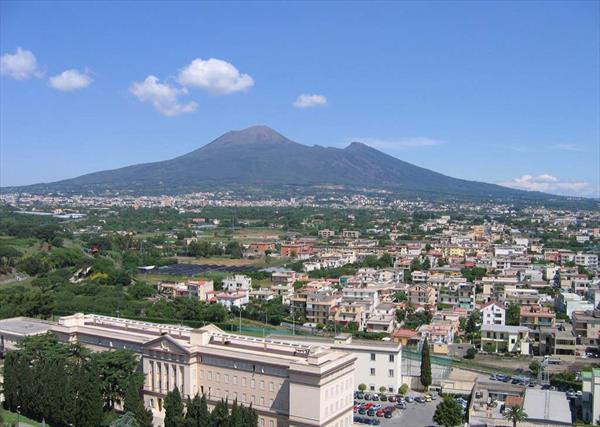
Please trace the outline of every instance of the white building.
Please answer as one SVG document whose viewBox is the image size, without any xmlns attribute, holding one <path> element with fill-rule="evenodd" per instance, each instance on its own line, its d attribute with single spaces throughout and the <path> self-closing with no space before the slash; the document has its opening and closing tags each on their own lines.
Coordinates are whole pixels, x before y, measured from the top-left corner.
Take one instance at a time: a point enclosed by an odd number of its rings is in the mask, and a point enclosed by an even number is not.
<svg viewBox="0 0 600 427">
<path fill-rule="evenodd" d="M 251 290 L 252 280 L 250 277 L 243 275 L 233 275 L 235 276 L 225 278 L 223 281 L 223 289 L 228 292 L 247 291 Z"/>
<path fill-rule="evenodd" d="M 503 305 L 497 302 L 493 301 L 483 306 L 481 310 L 482 325 L 505 325 L 506 317 L 506 310 Z"/>
</svg>

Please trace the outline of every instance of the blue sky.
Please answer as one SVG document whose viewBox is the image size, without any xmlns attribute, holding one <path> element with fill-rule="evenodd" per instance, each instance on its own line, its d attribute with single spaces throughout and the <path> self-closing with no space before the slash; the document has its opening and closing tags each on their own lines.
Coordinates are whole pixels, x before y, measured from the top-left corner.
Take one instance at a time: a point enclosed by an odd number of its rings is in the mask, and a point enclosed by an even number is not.
<svg viewBox="0 0 600 427">
<path fill-rule="evenodd" d="M 0 81 L 0 186 L 54 181 L 93 171 L 170 158 L 198 148 L 227 131 L 266 123 L 296 142 L 342 147 L 354 140 L 362 141 L 404 160 L 457 177 L 567 194 L 600 197 L 600 2 L 546 2 L 276 2 L 212 3 L 190 2 L 14 2 L 0 1 L 0 51 L 2 66 Z"/>
</svg>

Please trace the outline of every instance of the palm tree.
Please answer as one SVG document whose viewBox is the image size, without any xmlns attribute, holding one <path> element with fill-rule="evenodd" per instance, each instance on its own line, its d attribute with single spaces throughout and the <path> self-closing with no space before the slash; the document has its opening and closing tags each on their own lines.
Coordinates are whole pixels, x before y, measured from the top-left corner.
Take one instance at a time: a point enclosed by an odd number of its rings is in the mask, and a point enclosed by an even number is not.
<svg viewBox="0 0 600 427">
<path fill-rule="evenodd" d="M 513 427 L 516 427 L 518 422 L 525 421 L 528 417 L 527 413 L 524 410 L 522 406 L 513 405 L 512 407 L 506 410 L 504 416 L 507 420 L 512 421 Z"/>
</svg>

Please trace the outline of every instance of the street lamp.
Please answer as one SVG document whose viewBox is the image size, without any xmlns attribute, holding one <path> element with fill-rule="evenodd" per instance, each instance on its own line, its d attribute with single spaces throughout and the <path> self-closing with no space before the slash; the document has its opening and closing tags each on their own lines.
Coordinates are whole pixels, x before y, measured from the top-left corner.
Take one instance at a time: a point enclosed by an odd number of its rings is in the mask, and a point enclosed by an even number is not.
<svg viewBox="0 0 600 427">
<path fill-rule="evenodd" d="M 19 427 L 20 421 L 20 411 L 21 407 L 19 404 L 17 407 L 17 427 Z"/>
</svg>

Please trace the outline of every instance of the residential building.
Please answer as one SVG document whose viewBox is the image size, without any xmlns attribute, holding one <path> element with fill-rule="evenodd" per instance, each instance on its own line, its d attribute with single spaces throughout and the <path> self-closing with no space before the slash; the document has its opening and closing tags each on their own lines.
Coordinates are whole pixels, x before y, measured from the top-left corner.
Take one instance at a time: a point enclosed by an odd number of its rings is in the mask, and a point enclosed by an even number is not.
<svg viewBox="0 0 600 427">
<path fill-rule="evenodd" d="M 506 317 L 506 311 L 505 307 L 501 304 L 495 301 L 491 301 L 483 306 L 481 310 L 482 325 L 505 325 Z"/>
<path fill-rule="evenodd" d="M 586 348 L 590 347 L 597 349 L 600 343 L 600 310 L 584 311 L 586 312 L 575 311 L 572 313 L 571 320 L 575 336 L 577 337 L 577 344 Z"/>
<path fill-rule="evenodd" d="M 408 300 L 412 303 L 416 305 L 424 305 L 435 306 L 437 298 L 436 294 L 436 290 L 432 286 L 425 284 L 414 284 L 408 288 Z"/>
<path fill-rule="evenodd" d="M 234 276 L 223 279 L 223 289 L 228 292 L 248 291 L 251 289 L 252 281 L 250 277 L 243 275 L 234 275 Z"/>
<path fill-rule="evenodd" d="M 333 230 L 328 229 L 318 230 L 318 236 L 322 238 L 327 239 L 335 236 L 335 231 Z"/>
<path fill-rule="evenodd" d="M 577 339 L 573 333 L 573 329 L 571 325 L 563 322 L 559 322 L 553 327 L 541 327 L 539 333 L 539 354 L 542 355 L 569 356 L 576 356 L 577 352 Z"/>
<path fill-rule="evenodd" d="M 481 326 L 481 348 L 487 351 L 516 353 L 526 355 L 530 355 L 529 342 L 529 328 L 521 326 L 512 326 L 490 324 Z"/>
</svg>

